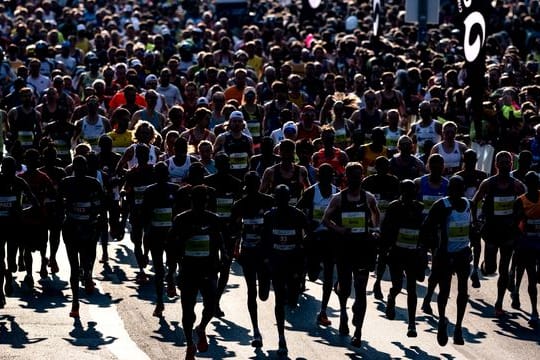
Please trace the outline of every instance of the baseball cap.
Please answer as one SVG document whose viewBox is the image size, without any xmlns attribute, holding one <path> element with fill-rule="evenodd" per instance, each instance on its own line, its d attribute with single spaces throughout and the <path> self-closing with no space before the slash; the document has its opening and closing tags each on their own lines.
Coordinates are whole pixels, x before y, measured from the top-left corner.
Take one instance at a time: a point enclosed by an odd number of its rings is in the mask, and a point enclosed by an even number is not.
<svg viewBox="0 0 540 360">
<path fill-rule="evenodd" d="M 208 100 L 204 97 L 199 97 L 197 101 L 197 105 L 207 105 L 209 104 Z"/>
<path fill-rule="evenodd" d="M 150 75 L 146 76 L 145 80 L 145 84 L 146 84 L 150 82 L 157 82 L 158 80 L 157 76 L 153 74 L 148 74 Z"/>
<path fill-rule="evenodd" d="M 86 26 L 83 24 L 78 24 L 76 29 L 78 30 L 76 31 L 82 31 L 86 30 Z"/>
<path fill-rule="evenodd" d="M 296 124 L 292 121 L 289 121 L 284 124 L 282 129 L 283 133 L 288 132 L 292 132 L 296 133 L 297 132 L 297 128 Z"/>
<path fill-rule="evenodd" d="M 231 113 L 229 117 L 229 119 L 238 118 L 244 120 L 244 117 L 242 112 L 240 111 L 235 111 L 231 112 Z"/>
</svg>

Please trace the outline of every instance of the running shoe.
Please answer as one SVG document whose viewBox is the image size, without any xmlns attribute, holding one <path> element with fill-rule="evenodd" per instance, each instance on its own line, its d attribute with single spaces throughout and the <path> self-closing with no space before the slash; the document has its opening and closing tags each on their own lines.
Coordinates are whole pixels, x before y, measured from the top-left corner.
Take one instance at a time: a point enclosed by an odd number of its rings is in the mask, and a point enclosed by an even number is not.
<svg viewBox="0 0 540 360">
<path fill-rule="evenodd" d="M 185 359 L 188 360 L 195 360 L 195 355 L 197 350 L 195 344 L 193 344 L 187 346 Z"/>
<path fill-rule="evenodd" d="M 169 298 L 173 298 L 177 296 L 178 295 L 177 293 L 175 284 L 171 281 L 167 283 L 167 295 Z"/>
<path fill-rule="evenodd" d="M 142 272 L 136 276 L 136 282 L 139 284 L 145 284 L 149 282 L 150 280 L 149 276 L 146 273 Z"/>
<path fill-rule="evenodd" d="M 26 275 L 23 281 L 26 286 L 31 290 L 34 288 L 34 280 L 32 276 L 30 275 Z"/>
<path fill-rule="evenodd" d="M 407 336 L 407 337 L 412 338 L 416 338 L 417 336 L 417 331 L 415 326 L 413 325 L 408 327 Z"/>
<path fill-rule="evenodd" d="M 511 305 L 512 308 L 518 310 L 521 308 L 520 299 L 519 293 L 515 291 L 511 295 L 512 300 Z"/>
<path fill-rule="evenodd" d="M 428 300 L 427 302 L 425 298 L 424 300 L 421 308 L 424 313 L 431 315 L 433 315 L 433 311 L 429 301 Z"/>
<path fill-rule="evenodd" d="M 164 310 L 164 304 L 156 304 L 156 306 L 153 312 L 153 316 L 156 317 L 161 318 Z"/>
<path fill-rule="evenodd" d="M 382 292 L 380 283 L 381 282 L 377 281 L 374 283 L 373 290 L 373 294 L 375 299 L 379 300 L 383 300 L 384 297 Z"/>
<path fill-rule="evenodd" d="M 259 334 L 255 334 L 251 342 L 251 346 L 257 348 L 261 348 L 263 345 L 262 336 Z"/>
<path fill-rule="evenodd" d="M 498 317 L 503 317 L 505 315 L 505 311 L 502 309 L 502 305 L 495 304 L 495 316 Z"/>
<path fill-rule="evenodd" d="M 328 318 L 326 313 L 324 312 L 322 312 L 318 314 L 317 319 L 317 323 L 322 326 L 329 326 L 331 325 L 331 321 Z"/>
<path fill-rule="evenodd" d="M 357 330 L 351 340 L 351 346 L 358 348 L 360 348 L 362 343 L 361 336 L 361 332 Z"/>
<path fill-rule="evenodd" d="M 529 321 L 528 322 L 529 326 L 536 329 L 538 327 L 539 321 L 539 317 L 537 313 L 532 315 Z"/>
<path fill-rule="evenodd" d="M 439 319 L 438 325 L 437 336 L 437 340 L 439 345 L 441 346 L 445 346 L 448 342 L 447 325 L 448 323 L 446 319 Z"/>
<path fill-rule="evenodd" d="M 56 259 L 52 258 L 49 261 L 49 265 L 51 273 L 54 274 L 58 273 L 59 272 L 59 268 Z"/>
<path fill-rule="evenodd" d="M 43 261 L 41 267 L 40 266 L 40 271 L 39 273 L 41 278 L 44 279 L 48 277 L 48 272 L 46 266 L 48 261 Z"/>
<path fill-rule="evenodd" d="M 476 270 L 474 270 L 471 274 L 470 278 L 472 282 L 472 287 L 475 288 L 480 288 L 481 286 L 479 278 L 478 271 Z"/>
<path fill-rule="evenodd" d="M 343 336 L 345 336 L 349 335 L 348 318 L 346 315 L 341 315 L 340 317 L 339 334 Z"/>
<path fill-rule="evenodd" d="M 69 314 L 70 317 L 75 318 L 79 318 L 79 306 L 77 305 L 73 305 L 71 310 Z"/>
<path fill-rule="evenodd" d="M 217 318 L 221 318 L 225 316 L 225 314 L 222 309 L 218 306 L 215 311 L 214 317 L 215 316 Z"/>
<path fill-rule="evenodd" d="M 194 329 L 198 337 L 198 341 L 196 346 L 198 351 L 201 352 L 207 352 L 209 347 L 206 335 L 204 330 L 198 326 Z"/>
<path fill-rule="evenodd" d="M 464 345 L 464 341 L 462 333 L 462 329 L 460 327 L 456 327 L 454 330 L 453 340 L 455 345 Z"/>
<path fill-rule="evenodd" d="M 94 292 L 96 283 L 90 279 L 86 281 L 85 282 L 85 286 L 84 284 L 86 294 L 90 295 L 91 294 Z"/>
<path fill-rule="evenodd" d="M 285 340 L 279 340 L 278 348 L 277 353 L 278 356 L 287 356 L 288 352 L 288 349 Z"/>
</svg>

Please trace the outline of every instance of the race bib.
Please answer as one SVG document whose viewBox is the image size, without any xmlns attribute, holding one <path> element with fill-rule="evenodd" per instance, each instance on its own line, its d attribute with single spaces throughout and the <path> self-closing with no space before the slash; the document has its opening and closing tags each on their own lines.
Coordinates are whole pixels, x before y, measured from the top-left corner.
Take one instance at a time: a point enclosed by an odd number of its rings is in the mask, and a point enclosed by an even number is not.
<svg viewBox="0 0 540 360">
<path fill-rule="evenodd" d="M 261 135 L 261 126 L 259 122 L 247 122 L 247 127 L 249 131 L 253 137 L 260 137 Z"/>
<path fill-rule="evenodd" d="M 240 170 L 249 168 L 248 167 L 248 161 L 249 155 L 245 152 L 241 152 L 243 153 L 233 153 L 229 154 L 230 164 L 230 168 L 236 170 Z"/>
<path fill-rule="evenodd" d="M 417 229 L 399 228 L 398 238 L 396 244 L 397 247 L 408 249 L 416 249 L 418 244 L 419 236 L 419 230 Z"/>
<path fill-rule="evenodd" d="M 185 250 L 185 255 L 192 257 L 208 257 L 210 253 L 210 239 L 209 235 L 195 235 L 188 239 L 186 243 Z"/>
<path fill-rule="evenodd" d="M 216 212 L 219 217 L 226 218 L 230 217 L 231 213 L 231 209 L 234 201 L 232 198 L 216 198 Z"/>
<path fill-rule="evenodd" d="M 366 233 L 366 225 L 365 212 L 343 212 L 341 218 L 342 216 L 342 225 L 346 228 L 350 229 L 351 233 Z"/>
<path fill-rule="evenodd" d="M 493 201 L 494 205 L 494 215 L 496 216 L 500 216 L 509 215 L 513 213 L 513 206 L 515 199 L 515 197 L 511 196 L 495 196 Z"/>
<path fill-rule="evenodd" d="M 151 225 L 155 227 L 168 227 L 172 226 L 172 208 L 157 208 L 153 210 L 152 216 Z"/>
</svg>

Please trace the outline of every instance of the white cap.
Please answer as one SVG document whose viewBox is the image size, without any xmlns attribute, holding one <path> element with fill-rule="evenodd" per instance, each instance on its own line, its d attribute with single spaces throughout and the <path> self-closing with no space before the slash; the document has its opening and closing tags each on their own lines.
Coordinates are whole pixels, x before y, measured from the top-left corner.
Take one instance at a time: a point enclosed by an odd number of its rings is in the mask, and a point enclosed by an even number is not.
<svg viewBox="0 0 540 360">
<path fill-rule="evenodd" d="M 78 30 L 76 31 L 82 31 L 86 30 L 86 26 L 83 24 L 78 24 L 76 29 Z"/>
</svg>

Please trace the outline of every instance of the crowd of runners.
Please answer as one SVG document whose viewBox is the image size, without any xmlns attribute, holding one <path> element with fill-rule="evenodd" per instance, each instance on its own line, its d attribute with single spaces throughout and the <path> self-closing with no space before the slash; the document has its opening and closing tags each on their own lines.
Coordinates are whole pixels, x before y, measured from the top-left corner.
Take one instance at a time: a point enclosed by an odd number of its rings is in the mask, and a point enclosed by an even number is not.
<svg viewBox="0 0 540 360">
<path fill-rule="evenodd" d="M 264 302 L 273 289 L 280 355 L 288 353 L 284 329 L 286 307 L 296 307 L 307 281 L 322 280 L 321 309 L 315 321 L 322 326 L 332 326 L 325 310 L 333 291 L 340 298 L 339 334 L 350 335 L 347 302 L 353 290 L 351 345 L 360 347 L 370 273 L 374 272 L 373 297 L 386 300 L 386 317 L 394 320 L 396 299 L 406 278 L 408 337 L 416 337 L 417 282 L 426 281 L 428 289 L 420 309 L 431 315 L 432 296 L 437 288 L 438 342 L 443 347 L 448 341 L 446 310 L 453 274 L 458 278 L 453 343 L 463 344 L 462 323 L 468 301 L 468 287 L 480 288 L 482 276 L 498 274 L 497 292 L 492 299 L 496 316 L 503 316 L 507 293 L 512 308 L 520 308 L 520 284 L 527 273 L 531 327 L 538 324 L 537 297 L 540 268 L 540 108 L 540 1 L 496 1 L 493 11 L 486 15 L 490 30 L 485 42 L 486 66 L 484 94 L 471 94 L 462 45 L 463 30 L 454 20 L 458 3 L 441 0 L 440 26 L 430 26 L 422 42 L 417 25 L 405 23 L 404 1 L 385 0 L 380 37 L 373 34 L 371 1 L 326 1 L 313 10 L 307 1 L 252 1 L 243 26 L 236 17 L 218 17 L 218 1 L 133 1 L 13 0 L 0 3 L 0 111 L 2 159 L 0 179 L 0 310 L 13 292 L 13 272 L 26 271 L 23 284 L 32 290 L 36 269 L 42 279 L 58 272 L 57 252 L 62 238 L 69 259 L 72 302 L 70 316 L 79 317 L 79 284 L 87 294 L 94 291 L 93 273 L 97 247 L 102 246 L 101 262 L 108 262 L 108 240 L 121 240 L 128 230 L 139 269 L 135 281 L 142 286 L 152 280 L 156 292 L 154 316 L 161 317 L 166 297 L 180 296 L 188 360 L 209 348 L 204 330 L 212 317 L 226 317 L 220 306 L 233 260 L 241 265 L 247 286 L 247 306 L 252 323 L 254 348 L 263 346 L 257 315 L 258 298 Z M 483 107 L 478 126 L 474 126 L 470 97 L 480 95 Z M 195 328 L 195 305 L 200 291 L 205 308 Z M 388 295 L 381 292 L 381 282 L 388 267 L 392 285 Z M 41 254 L 41 263 L 32 264 L 34 252 Z"/>
</svg>

